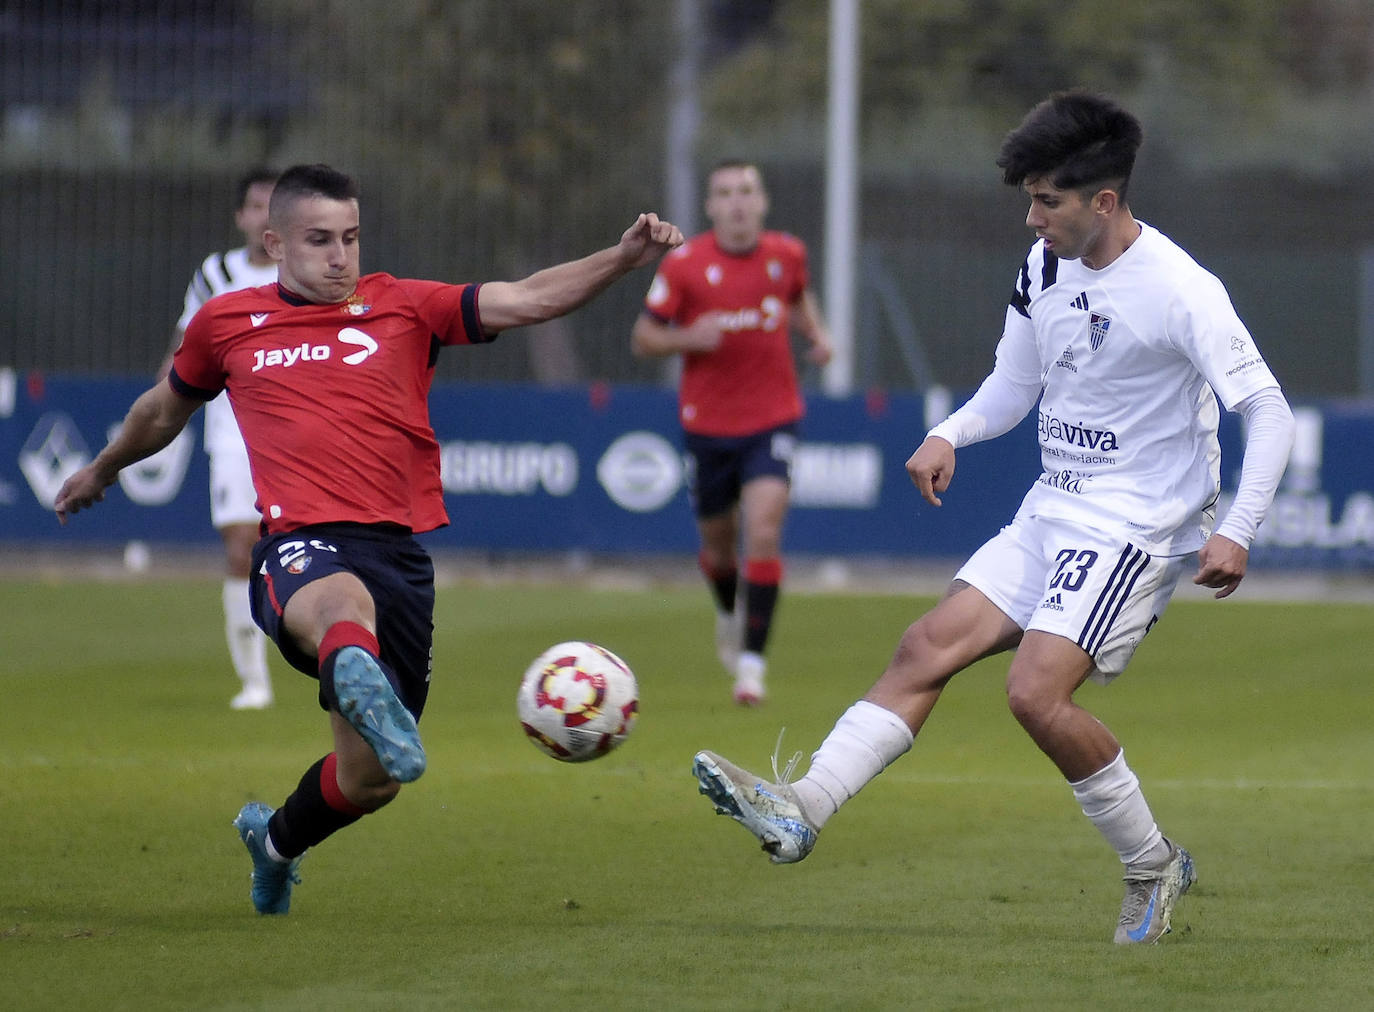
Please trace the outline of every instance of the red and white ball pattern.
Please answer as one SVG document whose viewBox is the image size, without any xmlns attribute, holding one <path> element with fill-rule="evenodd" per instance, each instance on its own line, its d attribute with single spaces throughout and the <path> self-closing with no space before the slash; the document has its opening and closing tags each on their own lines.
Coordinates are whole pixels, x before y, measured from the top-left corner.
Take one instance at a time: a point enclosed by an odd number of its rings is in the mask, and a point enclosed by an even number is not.
<svg viewBox="0 0 1374 1012">
<path fill-rule="evenodd" d="M 536 658 L 526 670 L 516 699 L 522 728 L 536 746 L 559 761 L 578 762 L 599 758 L 615 748 L 630 734 L 638 714 L 638 686 L 633 672 L 623 660 L 602 646 L 583 641 L 570 641 L 555 645 Z"/>
</svg>

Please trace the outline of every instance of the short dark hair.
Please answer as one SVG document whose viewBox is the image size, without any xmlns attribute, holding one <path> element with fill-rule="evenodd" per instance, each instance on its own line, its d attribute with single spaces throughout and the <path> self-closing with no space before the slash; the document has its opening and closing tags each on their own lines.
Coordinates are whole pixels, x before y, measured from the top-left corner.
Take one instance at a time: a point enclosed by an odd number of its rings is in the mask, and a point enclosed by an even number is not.
<svg viewBox="0 0 1374 1012">
<path fill-rule="evenodd" d="M 276 220 L 286 205 L 302 197 L 317 196 L 335 200 L 356 200 L 360 194 L 357 182 L 350 176 L 324 164 L 317 163 L 308 165 L 298 165 L 290 167 L 277 178 L 269 207 L 269 220 Z"/>
<path fill-rule="evenodd" d="M 731 157 L 717 160 L 706 173 L 708 179 L 718 171 L 732 169 L 746 169 L 753 168 L 762 182 L 763 174 L 757 163 L 746 159 Z"/>
<path fill-rule="evenodd" d="M 1143 132 L 1138 119 L 1105 96 L 1074 90 L 1056 92 L 1034 107 L 1005 138 L 996 161 L 1007 184 L 1019 186 L 1027 180 L 1044 177 L 1058 189 L 1088 189 L 1112 182 L 1123 201 Z"/>
<path fill-rule="evenodd" d="M 280 172 L 274 168 L 260 165 L 250 169 L 241 176 L 237 182 L 235 191 L 236 199 L 235 205 L 236 210 L 243 208 L 252 187 L 259 184 L 275 184 Z"/>
</svg>

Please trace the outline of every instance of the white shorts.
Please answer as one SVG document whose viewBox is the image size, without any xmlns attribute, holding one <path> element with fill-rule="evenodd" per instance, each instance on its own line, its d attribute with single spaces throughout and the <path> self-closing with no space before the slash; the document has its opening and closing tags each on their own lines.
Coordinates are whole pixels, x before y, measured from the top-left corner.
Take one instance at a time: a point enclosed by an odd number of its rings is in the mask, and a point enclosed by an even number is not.
<svg viewBox="0 0 1374 1012">
<path fill-rule="evenodd" d="M 1079 525 L 1044 517 L 1017 518 L 978 550 L 954 576 L 976 588 L 1024 630 L 1038 630 L 1073 640 L 1091 657 L 1096 667 L 1093 679 L 1105 684 L 1124 670 L 1140 641 L 1165 611 L 1191 556 L 1155 557 L 1119 538 Z"/>
<path fill-rule="evenodd" d="M 237 524 L 259 524 L 261 517 L 256 507 L 257 495 L 253 483 L 246 447 L 235 422 L 226 396 L 222 394 L 206 406 L 206 445 L 210 466 L 210 512 L 212 525 L 218 529 Z"/>
</svg>

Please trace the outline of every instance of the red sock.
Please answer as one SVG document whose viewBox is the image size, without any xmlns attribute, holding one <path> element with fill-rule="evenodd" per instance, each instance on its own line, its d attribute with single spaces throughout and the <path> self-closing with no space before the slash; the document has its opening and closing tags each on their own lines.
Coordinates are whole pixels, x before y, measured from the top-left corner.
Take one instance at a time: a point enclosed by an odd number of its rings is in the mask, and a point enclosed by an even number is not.
<svg viewBox="0 0 1374 1012">
<path fill-rule="evenodd" d="M 340 621 L 330 626 L 322 638 L 318 650 L 318 659 L 321 666 L 336 651 L 346 646 L 359 646 L 375 657 L 379 657 L 380 649 L 376 636 L 364 626 L 354 622 Z"/>
<path fill-rule="evenodd" d="M 320 783 L 321 793 L 326 804 L 332 809 L 344 815 L 357 817 L 368 813 L 368 810 L 356 805 L 347 799 L 338 786 L 337 781 L 337 754 L 332 752 L 324 760 L 320 772 Z"/>
</svg>

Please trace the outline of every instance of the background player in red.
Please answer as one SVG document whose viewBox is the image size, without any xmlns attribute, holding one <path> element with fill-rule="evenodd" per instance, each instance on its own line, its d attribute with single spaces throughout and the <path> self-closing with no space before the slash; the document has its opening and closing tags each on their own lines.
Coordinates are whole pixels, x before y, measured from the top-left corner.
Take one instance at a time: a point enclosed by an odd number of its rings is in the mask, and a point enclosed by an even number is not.
<svg viewBox="0 0 1374 1012">
<path fill-rule="evenodd" d="M 716 640 L 719 657 L 735 680 L 734 699 L 745 706 L 760 703 L 765 696 L 765 650 L 782 579 L 781 536 L 789 501 L 791 461 L 804 408 L 792 355 L 791 332 L 794 327 L 807 339 L 809 360 L 824 366 L 832 355 L 830 336 L 809 280 L 806 247 L 796 237 L 763 228 L 769 202 L 758 167 L 743 161 L 725 161 L 709 172 L 705 212 L 713 228 L 691 239 L 661 264 L 631 335 L 633 352 L 640 356 L 681 356 L 680 419 L 692 465 L 690 489 L 700 537 L 699 565 L 711 587 L 717 608 Z M 744 589 L 738 595 L 740 550 L 744 557 Z"/>
<path fill-rule="evenodd" d="M 432 562 L 412 535 L 447 524 L 440 483 L 439 448 L 429 422 L 427 398 L 440 345 L 488 342 L 501 330 L 549 320 L 580 306 L 624 274 L 683 242 L 679 230 L 651 214 L 641 214 L 614 246 L 513 282 L 455 285 L 360 274 L 358 189 L 351 178 L 324 164 L 287 169 L 272 192 L 265 246 L 279 267 L 278 283 L 214 297 L 190 322 L 167 379 L 136 399 L 119 433 L 91 463 L 68 478 L 54 501 L 59 521 L 100 500 L 121 469 L 169 444 L 199 406 L 227 388 L 249 452 L 265 531 L 253 554 L 253 615 L 290 664 L 319 678 L 321 704 L 329 714 L 334 750 L 311 766 L 279 810 L 253 801 L 234 820 L 254 862 L 252 900 L 259 913 L 287 913 L 298 862 L 309 847 L 385 804 L 425 770 L 426 757 L 416 727 L 429 687 L 434 595 Z"/>
</svg>

